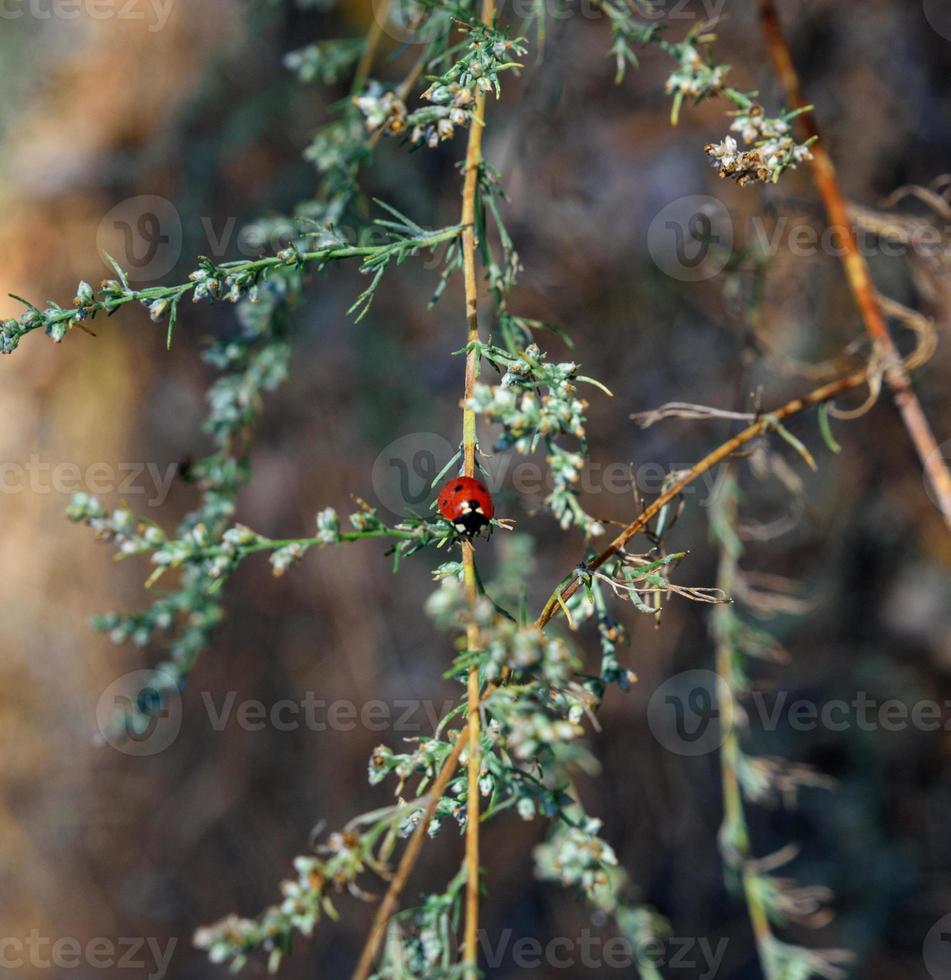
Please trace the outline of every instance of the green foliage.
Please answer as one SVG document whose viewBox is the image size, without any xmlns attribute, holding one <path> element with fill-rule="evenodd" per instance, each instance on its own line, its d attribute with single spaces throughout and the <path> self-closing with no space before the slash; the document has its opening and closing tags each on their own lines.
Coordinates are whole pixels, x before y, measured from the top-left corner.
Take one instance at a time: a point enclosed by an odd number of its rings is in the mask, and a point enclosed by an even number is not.
<svg viewBox="0 0 951 980">
<path fill-rule="evenodd" d="M 526 52 L 521 40 L 511 40 L 497 31 L 477 22 L 465 24 L 465 29 L 470 41 L 464 54 L 440 75 L 428 77 L 429 87 L 420 96 L 433 104 L 410 113 L 398 94 L 374 83 L 354 101 L 365 119 L 367 129 L 371 132 L 381 131 L 389 135 L 402 135 L 408 131 L 413 144 L 423 143 L 432 148 L 454 136 L 456 127 L 466 127 L 471 123 L 477 96 L 481 93 L 494 92 L 497 98 L 501 95 L 500 76 L 503 72 L 520 68 L 520 64 L 510 59 Z"/>
<path fill-rule="evenodd" d="M 533 453 L 540 444 L 544 446 L 553 481 L 553 488 L 545 501 L 562 528 L 578 525 L 588 537 L 603 534 L 603 526 L 584 511 L 578 499 L 577 486 L 586 457 L 586 402 L 579 398 L 574 381 L 587 379 L 579 378 L 577 365 L 573 362 L 550 364 L 537 344 L 531 343 L 516 355 L 497 347 L 481 343 L 476 346 L 481 357 L 503 374 L 498 386 L 477 385 L 468 406 L 489 421 L 502 426 L 502 434 L 494 447 L 499 451 L 511 448 L 522 454 Z M 568 449 L 561 443 L 562 437 L 571 437 L 576 448 Z"/>
<path fill-rule="evenodd" d="M 287 54 L 284 59 L 285 66 L 296 74 L 299 80 L 304 83 L 319 81 L 325 85 L 333 85 L 345 77 L 361 57 L 364 47 L 363 39 L 347 38 L 348 39 L 319 42 Z"/>
<path fill-rule="evenodd" d="M 711 47 L 717 36 L 699 25 L 691 29 L 684 41 L 670 42 L 665 35 L 662 22 L 645 22 L 644 15 L 650 12 L 650 4 L 642 2 L 628 3 L 623 0 L 595 0 L 609 20 L 614 41 L 612 48 L 616 64 L 615 82 L 622 82 L 628 66 L 639 67 L 635 50 L 649 45 L 657 47 L 675 60 L 677 66 L 668 77 L 665 88 L 672 97 L 671 122 L 677 126 L 684 101 L 691 100 L 693 105 L 721 96 L 737 106 L 730 132 L 738 132 L 749 150 L 740 150 L 736 139 L 728 134 L 722 142 L 708 145 L 706 151 L 722 177 L 734 179 L 742 186 L 754 182 L 776 183 L 784 173 L 811 158 L 809 147 L 813 139 L 799 145 L 792 136 L 791 121 L 805 109 L 769 116 L 756 100 L 756 93 L 739 91 L 726 84 L 730 66 L 717 62 Z"/>
<path fill-rule="evenodd" d="M 849 961 L 848 954 L 838 950 L 816 951 L 780 940 L 772 928 L 794 922 L 803 925 L 821 925 L 827 921 L 825 908 L 832 896 L 826 888 L 797 886 L 794 881 L 774 873 L 793 859 L 797 852 L 794 845 L 761 859 L 754 858 L 746 812 L 747 804 L 794 806 L 798 793 L 805 787 L 828 788 L 832 782 L 808 766 L 792 764 L 780 758 L 747 755 L 741 740 L 749 725 L 740 699 L 751 690 L 749 659 L 784 660 L 784 651 L 768 633 L 745 622 L 736 603 L 719 606 L 714 615 L 714 631 L 717 638 L 720 711 L 725 732 L 721 753 L 724 776 L 725 813 L 720 833 L 721 850 L 728 870 L 742 886 L 755 926 L 767 980 L 807 980 L 814 976 L 836 980 L 846 975 L 837 965 Z M 739 490 L 735 475 L 727 470 L 714 496 L 711 526 L 721 545 L 720 587 L 734 592 L 742 576 L 739 561 L 743 549 L 736 531 L 739 507 Z"/>
<path fill-rule="evenodd" d="M 195 508 L 172 532 L 84 494 L 74 498 L 67 515 L 116 547 L 117 558 L 147 559 L 154 599 L 145 611 L 101 615 L 94 624 L 114 640 L 161 652 L 151 687 L 160 694 L 181 688 L 225 614 L 224 585 L 243 560 L 266 553 L 275 576 L 284 574 L 314 549 L 385 538 L 396 567 L 412 554 L 456 547 L 459 537 L 447 521 L 410 514 L 392 526 L 366 505 L 344 520 L 330 507 L 317 513 L 311 535 L 272 540 L 237 522 L 237 495 L 251 477 L 248 452 L 264 396 L 284 382 L 293 355 L 292 311 L 311 273 L 344 259 L 357 259 L 369 281 L 350 309 L 358 322 L 367 314 L 388 268 L 445 245 L 435 302 L 464 260 L 461 224 L 429 230 L 383 203 L 387 216 L 369 224 L 360 219 L 358 176 L 380 134 L 408 137 L 409 144 L 439 145 L 459 128 L 485 124 L 472 115 L 482 94 L 501 95 L 501 76 L 518 69 L 527 44 L 498 25 L 480 24 L 472 2 L 425 2 L 415 5 L 411 21 L 424 34 L 425 105 L 410 112 L 406 105 L 413 83 L 388 87 L 365 77 L 374 51 L 362 40 L 325 41 L 287 55 L 286 64 L 303 81 L 334 85 L 350 76 L 352 96 L 315 135 L 305 154 L 320 174 L 319 191 L 285 217 L 262 219 L 250 229 L 258 242 L 282 241 L 281 249 L 254 259 L 221 263 L 202 257 L 184 283 L 135 289 L 119 265 L 98 290 L 81 281 L 71 307 L 26 305 L 24 315 L 0 324 L 0 351 L 11 354 L 26 334 L 41 329 L 54 341 L 130 304 L 140 304 L 173 335 L 185 300 L 234 303 L 238 328 L 208 345 L 203 357 L 219 374 L 209 390 L 206 428 L 215 449 L 186 472 L 199 493 Z M 531 621 L 522 586 L 532 567 L 531 542 L 519 536 L 501 548 L 498 572 L 470 602 L 461 563 L 450 558 L 434 569 L 436 587 L 425 608 L 435 623 L 460 638 L 447 677 L 464 683 L 470 669 L 477 672 L 486 724 L 480 728 L 478 787 L 484 822 L 513 811 L 519 818 L 551 821 L 549 838 L 535 850 L 537 875 L 577 891 L 633 941 L 644 980 L 659 980 L 657 964 L 643 951 L 665 928 L 655 913 L 641 905 L 598 821 L 583 811 L 572 781 L 579 768 L 591 768 L 584 723 L 596 711 L 609 684 L 627 691 L 637 678 L 621 661 L 627 633 L 612 611 L 615 600 L 657 620 L 671 595 L 716 605 L 722 674 L 734 699 L 748 686 L 745 657 L 774 650 L 769 637 L 754 630 L 726 603 L 729 575 L 718 590 L 675 585 L 671 574 L 685 555 L 666 553 L 663 540 L 674 513 L 666 508 L 649 530 L 649 554 L 618 550 L 605 562 L 577 568 L 583 586 L 563 605 L 572 636 Z M 577 389 L 583 383 L 611 393 L 572 362 L 549 360 L 537 337 L 552 326 L 514 313 L 509 306 L 521 266 L 504 218 L 503 178 L 490 164 L 478 164 L 474 235 L 492 303 L 492 343 L 472 342 L 464 351 L 499 373 L 498 385 L 475 384 L 465 407 L 499 429 L 496 451 L 545 452 L 554 485 L 545 502 L 561 529 L 578 528 L 590 540 L 605 528 L 582 508 L 577 488 L 587 455 L 587 404 Z M 309 936 L 325 917 L 336 918 L 339 895 L 367 898 L 364 881 L 388 877 L 392 852 L 420 825 L 434 783 L 460 737 L 467 705 L 463 691 L 430 737 L 374 750 L 367 769 L 371 785 L 392 781 L 396 804 L 356 817 L 293 864 L 297 876 L 281 884 L 281 901 L 255 918 L 230 917 L 196 933 L 195 942 L 215 961 L 241 968 L 257 953 L 276 971 L 298 935 Z M 751 97 L 726 87 L 727 69 L 710 54 L 711 35 L 693 31 L 681 42 L 668 42 L 659 23 L 644 24 L 645 5 L 602 0 L 610 23 L 618 78 L 637 61 L 635 47 L 658 46 L 678 64 L 667 82 L 675 123 L 683 101 L 725 96 L 737 107 L 733 128 L 752 149 L 740 152 L 732 136 L 708 150 L 722 174 L 744 182 L 775 179 L 810 153 L 789 136 L 792 113 L 769 118 Z M 391 922 L 378 977 L 460 976 L 457 933 L 465 869 Z M 807 897 L 752 863 L 741 801 L 734 800 L 721 833 L 727 859 L 746 884 L 747 900 L 775 920 L 801 907 Z M 745 799 L 761 802 L 811 781 L 811 773 L 746 756 L 734 736 L 723 750 Z M 456 770 L 438 800 L 427 833 L 467 826 L 470 799 L 466 775 Z M 769 935 L 770 978 L 822 975 L 822 955 L 783 945 Z M 740 550 L 732 496 L 724 494 L 711 522 L 734 571 Z M 141 700 L 115 722 L 128 733 L 144 729 L 160 704 Z M 580 640 L 597 637 L 602 656 L 597 673 L 585 673 Z M 807 449 L 775 420 L 771 427 L 810 460 Z M 338 231 L 345 216 L 361 225 L 353 242 Z M 476 650 L 460 632 L 473 624 L 479 637 Z"/>
</svg>

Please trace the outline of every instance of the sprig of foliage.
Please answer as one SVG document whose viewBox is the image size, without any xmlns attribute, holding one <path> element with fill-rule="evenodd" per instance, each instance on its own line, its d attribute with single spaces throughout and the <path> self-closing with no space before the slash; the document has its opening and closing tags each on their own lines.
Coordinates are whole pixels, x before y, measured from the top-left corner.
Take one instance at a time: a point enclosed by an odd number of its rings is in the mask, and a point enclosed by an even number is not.
<svg viewBox="0 0 951 980">
<path fill-rule="evenodd" d="M 385 868 L 374 851 L 398 823 L 417 810 L 410 805 L 393 807 L 367 817 L 367 830 L 358 820 L 342 831 L 330 834 L 324 843 L 315 845 L 314 853 L 296 858 L 294 862 L 296 877 L 281 883 L 282 902 L 266 910 L 258 920 L 229 916 L 218 923 L 198 930 L 194 938 L 195 946 L 208 952 L 210 960 L 215 963 L 230 962 L 234 970 L 240 970 L 255 951 L 264 950 L 270 971 L 276 972 L 285 956 L 290 952 L 295 932 L 309 937 L 323 917 L 338 918 L 333 896 L 345 891 L 360 898 L 366 897 L 358 882 L 368 872 L 385 873 Z"/>
<path fill-rule="evenodd" d="M 659 940 L 670 931 L 670 925 L 651 908 L 631 901 L 632 886 L 613 849 L 601 836 L 601 821 L 586 814 L 578 802 L 573 800 L 565 812 L 567 818 L 555 823 L 545 843 L 535 848 L 536 876 L 542 880 L 556 881 L 564 887 L 580 891 L 598 912 L 614 918 L 622 934 L 630 940 L 641 980 L 663 980 L 655 952 L 660 948 Z"/>
<path fill-rule="evenodd" d="M 349 515 L 350 531 L 342 531 L 340 518 L 333 508 L 324 509 L 316 515 L 317 532 L 315 536 L 279 540 L 269 539 L 241 524 L 232 525 L 216 541 L 203 524 L 196 524 L 183 536 L 170 538 L 155 524 L 135 517 L 127 508 L 120 507 L 109 514 L 96 497 L 78 493 L 67 511 L 68 520 L 88 525 L 99 538 L 113 543 L 120 558 L 148 556 L 155 569 L 147 584 L 153 586 L 167 571 L 189 565 L 202 565 L 210 588 L 216 588 L 235 571 L 242 560 L 258 552 L 271 552 L 269 559 L 275 575 L 280 576 L 293 564 L 299 562 L 312 548 L 378 538 L 397 539 L 394 552 L 404 558 L 429 545 L 442 546 L 457 535 L 452 526 L 441 518 L 432 522 L 414 516 L 392 527 L 384 524 L 373 508 L 363 507 Z"/>
<path fill-rule="evenodd" d="M 629 3 L 624 0 L 595 0 L 608 19 L 614 40 L 612 48 L 616 63 L 615 82 L 622 82 L 627 66 L 640 67 L 635 50 L 649 45 L 661 49 L 676 62 L 677 66 L 668 77 L 665 88 L 672 97 L 671 122 L 677 126 L 683 102 L 690 99 L 695 106 L 706 100 L 722 96 L 736 106 L 731 132 L 738 132 L 749 149 L 741 150 L 734 136 L 728 135 L 720 142 L 708 144 L 705 150 L 721 177 L 734 179 L 741 187 L 754 182 L 776 183 L 785 172 L 810 159 L 812 138 L 800 144 L 793 137 L 791 121 L 806 109 L 796 109 L 770 116 L 758 102 L 756 92 L 742 92 L 726 84 L 730 66 L 715 59 L 712 46 L 717 37 L 702 25 L 693 26 L 683 41 L 671 42 L 665 36 L 662 23 L 641 20 L 647 4 Z"/>
<path fill-rule="evenodd" d="M 409 112 L 404 101 L 397 92 L 385 89 L 378 83 L 373 83 L 353 101 L 364 117 L 367 129 L 371 132 L 379 131 L 389 135 L 402 135 L 408 131 L 413 144 L 423 143 L 432 148 L 454 136 L 456 127 L 467 127 L 472 120 L 478 93 L 494 92 L 497 98 L 501 95 L 500 76 L 503 72 L 522 68 L 521 64 L 510 59 L 526 53 L 522 39 L 510 39 L 497 30 L 476 22 L 464 25 L 470 40 L 466 52 L 442 74 L 428 78 L 429 86 L 420 96 L 433 105 Z"/>
<path fill-rule="evenodd" d="M 200 528 L 201 539 L 218 543 L 233 523 L 237 494 L 250 478 L 248 435 L 256 422 L 263 395 L 281 383 L 286 375 L 289 347 L 286 340 L 287 314 L 303 288 L 299 271 L 289 268 L 269 277 L 260 287 L 256 302 L 242 301 L 237 306 L 238 331 L 231 336 L 211 343 L 203 357 L 222 373 L 208 392 L 209 413 L 204 426 L 214 443 L 214 451 L 189 467 L 186 476 L 201 490 L 197 507 L 182 520 L 175 537 L 184 540 Z M 108 633 L 117 645 L 132 641 L 138 646 L 162 645 L 167 658 L 153 672 L 148 686 L 159 699 L 139 699 L 124 719 L 116 719 L 128 734 L 146 730 L 152 713 L 160 709 L 162 696 L 180 688 L 225 614 L 222 593 L 210 587 L 202 564 L 190 564 L 183 566 L 177 587 L 157 598 L 146 611 L 130 614 L 110 613 L 93 618 L 93 627 Z M 159 529 L 144 525 L 141 530 L 124 506 L 109 514 L 94 498 L 80 497 L 71 508 L 73 520 L 105 522 L 97 528 L 107 535 L 138 535 L 157 544 L 165 537 Z"/>
<path fill-rule="evenodd" d="M 597 703 L 592 679 L 580 673 L 580 656 L 566 638 L 519 624 L 496 600 L 505 598 L 507 583 L 518 579 L 531 555 L 522 546 L 507 549 L 497 578 L 488 584 L 474 610 L 467 603 L 459 562 L 444 563 L 434 573 L 439 585 L 426 604 L 427 613 L 442 627 L 453 632 L 474 617 L 485 647 L 477 651 L 462 649 L 449 674 L 463 681 L 473 663 L 488 684 L 482 700 L 488 721 L 481 734 L 479 793 L 485 800 L 483 823 L 513 809 L 523 821 L 539 817 L 553 822 L 553 836 L 535 852 L 539 875 L 585 892 L 596 908 L 615 916 L 624 932 L 637 938 L 636 949 L 650 949 L 645 938 L 663 930 L 657 915 L 627 900 L 630 884 L 609 844 L 598 836 L 600 823 L 582 813 L 570 785 L 572 771 L 591 762 L 580 723 Z M 318 859 L 327 849 L 296 859 L 299 881 L 282 886 L 284 904 L 266 910 L 259 919 L 229 918 L 196 934 L 196 942 L 219 962 L 228 960 L 239 968 L 255 950 L 266 954 L 272 971 L 278 967 L 295 931 L 310 936 L 332 888 L 367 898 L 356 878 L 370 870 L 382 876 L 395 843 L 415 831 L 428 791 L 461 734 L 451 727 L 461 722 L 466 707 L 464 697 L 440 721 L 433 736 L 407 739 L 411 749 L 399 752 L 384 744 L 375 748 L 367 772 L 372 786 L 393 778 L 397 806 L 359 816 L 334 840 L 347 846 L 344 872 L 331 877 Z M 455 939 L 450 920 L 464 882 L 457 875 L 442 892 L 425 896 L 420 907 L 402 912 L 390 928 L 378 976 L 450 976 L 454 967 Z M 462 771 L 449 782 L 426 832 L 435 837 L 448 822 L 462 833 L 467 821 L 467 781 Z M 647 957 L 642 967 L 644 978 L 660 977 Z M 394 974 L 397 963 L 406 972 Z"/>
<path fill-rule="evenodd" d="M 389 539 L 395 542 L 391 549 L 395 564 L 427 547 L 443 547 L 458 536 L 452 526 L 441 518 L 431 521 L 411 516 L 394 526 L 385 525 L 374 510 L 365 505 L 349 516 L 350 530 L 343 530 L 338 513 L 329 507 L 316 514 L 316 533 L 311 537 L 271 540 L 238 523 L 221 530 L 221 521 L 234 507 L 230 496 L 210 525 L 198 520 L 189 520 L 171 537 L 153 522 L 138 518 L 124 505 L 109 512 L 94 496 L 77 493 L 66 513 L 69 520 L 89 526 L 99 539 L 110 542 L 116 550 L 116 558 L 147 557 L 154 568 L 145 585 L 151 589 L 168 571 L 181 570 L 181 586 L 158 598 L 145 613 L 127 614 L 109 613 L 96 618 L 93 624 L 119 645 L 130 641 L 143 648 L 163 636 L 172 636 L 169 660 L 155 667 L 156 683 L 150 687 L 160 695 L 182 687 L 212 629 L 220 623 L 225 613 L 218 593 L 243 560 L 259 552 L 267 552 L 274 576 L 282 576 L 288 568 L 302 560 L 310 549 L 372 539 Z M 146 730 L 151 715 L 162 708 L 162 700 L 138 700 L 123 707 L 113 724 L 116 733 Z"/>
<path fill-rule="evenodd" d="M 550 363 L 537 344 L 530 344 L 516 356 L 498 347 L 480 343 L 477 348 L 480 355 L 503 374 L 497 386 L 476 385 L 469 407 L 489 421 L 501 425 L 504 431 L 496 444 L 497 451 L 512 448 L 522 454 L 530 454 L 543 445 L 553 479 L 553 489 L 544 501 L 563 528 L 580 527 L 588 537 L 603 534 L 603 525 L 584 511 L 579 501 L 577 487 L 587 452 L 586 431 L 586 402 L 578 396 L 575 381 L 592 381 L 578 373 L 580 367 L 574 362 Z M 571 436 L 578 449 L 566 449 L 561 440 Z"/>
<path fill-rule="evenodd" d="M 365 158 L 367 137 L 358 125 L 359 143 L 348 151 L 353 166 L 329 167 L 317 199 L 300 207 L 296 220 L 256 227 L 259 242 L 283 238 L 287 244 L 275 255 L 253 261 L 217 264 L 204 258 L 186 284 L 135 290 L 121 268 L 110 259 L 118 278 L 104 282 L 98 297 L 90 285 L 81 282 L 73 310 L 63 310 L 53 303 L 44 311 L 30 305 L 19 321 L 6 321 L 0 329 L 4 352 L 11 352 L 25 333 L 42 327 L 58 342 L 73 325 L 83 326 L 101 312 L 111 315 L 129 302 L 144 303 L 153 319 L 167 318 L 170 340 L 181 300 L 190 292 L 195 301 L 224 299 L 237 304 L 239 332 L 210 344 L 203 357 L 223 374 L 208 390 L 209 414 L 204 426 L 216 444 L 215 452 L 188 467 L 186 477 L 202 491 L 198 508 L 186 517 L 161 557 L 182 566 L 177 586 L 140 613 L 123 614 L 114 612 L 95 617 L 92 624 L 120 644 L 130 641 L 141 647 L 160 643 L 168 655 L 156 668 L 149 686 L 159 699 L 137 699 L 124 718 L 116 718 L 116 732 L 146 730 L 153 712 L 161 709 L 161 696 L 181 687 L 225 614 L 221 588 L 224 576 L 213 575 L 234 560 L 234 542 L 224 539 L 243 533 L 233 523 L 236 495 L 249 479 L 250 434 L 260 410 L 262 396 L 285 380 L 290 349 L 286 339 L 288 313 L 303 293 L 305 269 L 345 258 L 362 258 L 361 270 L 373 278 L 355 305 L 364 316 L 386 268 L 425 248 L 434 248 L 459 236 L 458 226 L 431 233 L 389 207 L 392 218 L 375 222 L 369 232 L 388 237 L 388 243 L 350 245 L 330 226 L 320 225 L 315 216 L 341 215 L 356 195 L 356 162 Z M 72 510 L 73 520 L 106 520 L 97 501 L 79 501 Z M 414 539 L 403 539 L 395 549 L 394 562 L 415 550 L 421 524 L 406 523 Z M 275 552 L 275 569 L 283 569 L 295 559 L 300 542 L 288 542 L 285 550 Z M 193 552 L 199 540 L 211 554 L 203 560 L 178 561 Z M 148 527 L 148 538 L 157 542 L 164 532 Z M 100 530 L 113 535 L 120 529 L 100 526 Z"/>
<path fill-rule="evenodd" d="M 466 967 L 455 962 L 464 888 L 466 883 L 466 869 L 464 865 L 442 893 L 426 895 L 420 907 L 403 910 L 391 920 L 379 967 L 371 980 L 407 980 L 411 978 L 448 980 L 465 977 Z"/>
<path fill-rule="evenodd" d="M 365 40 L 361 38 L 345 38 L 314 43 L 285 55 L 284 64 L 303 83 L 318 81 L 327 86 L 337 83 L 355 66 L 365 49 Z"/>
<path fill-rule="evenodd" d="M 70 309 L 52 302 L 43 310 L 24 300 L 29 309 L 17 320 L 6 320 L 0 326 L 0 351 L 11 354 L 25 334 L 41 328 L 55 342 L 60 342 L 73 327 L 83 327 L 100 313 L 110 315 L 128 303 L 139 303 L 146 307 L 153 322 L 168 321 L 169 344 L 178 316 L 180 302 L 190 294 L 194 303 L 206 299 L 236 303 L 246 299 L 252 304 L 261 300 L 261 287 L 274 277 L 281 281 L 288 270 L 299 272 L 312 265 L 321 268 L 330 262 L 353 258 L 362 258 L 361 272 L 373 274 L 373 285 L 356 301 L 363 315 L 383 272 L 393 262 L 397 264 L 425 249 L 433 249 L 458 237 L 462 230 L 458 225 L 428 232 L 401 215 L 399 223 L 381 219 L 376 225 L 387 232 L 392 241 L 381 245 L 349 245 L 339 240 L 310 249 L 301 248 L 295 240 L 275 255 L 258 259 L 217 263 L 206 257 L 199 258 L 199 267 L 188 276 L 188 281 L 178 285 L 134 288 L 121 268 L 112 262 L 118 278 L 104 280 L 98 293 L 88 283 L 81 281 Z M 304 241 L 312 236 L 308 233 L 303 233 Z"/>
<path fill-rule="evenodd" d="M 802 787 L 828 787 L 832 782 L 808 766 L 791 764 L 781 759 L 749 756 L 742 747 L 741 736 L 748 726 L 748 717 L 741 705 L 741 696 L 750 689 L 748 659 L 764 656 L 773 661 L 782 650 L 768 634 L 744 622 L 737 603 L 717 607 L 712 622 L 717 643 L 718 694 L 723 740 L 720 752 L 724 782 L 725 813 L 720 833 L 721 850 L 727 867 L 742 889 L 749 911 L 767 980 L 809 980 L 812 976 L 834 980 L 846 976 L 840 965 L 849 961 L 849 955 L 841 950 L 815 951 L 779 940 L 772 925 L 785 926 L 790 921 L 813 926 L 827 923 L 828 916 L 824 909 L 831 896 L 825 888 L 799 887 L 791 880 L 774 873 L 796 855 L 795 846 L 763 859 L 754 859 L 745 803 L 771 804 L 776 800 L 792 807 Z M 739 563 L 743 548 L 737 528 L 740 492 L 735 474 L 728 468 L 720 480 L 711 505 L 711 530 L 721 550 L 719 582 L 720 589 L 735 593 L 742 574 Z"/>
</svg>

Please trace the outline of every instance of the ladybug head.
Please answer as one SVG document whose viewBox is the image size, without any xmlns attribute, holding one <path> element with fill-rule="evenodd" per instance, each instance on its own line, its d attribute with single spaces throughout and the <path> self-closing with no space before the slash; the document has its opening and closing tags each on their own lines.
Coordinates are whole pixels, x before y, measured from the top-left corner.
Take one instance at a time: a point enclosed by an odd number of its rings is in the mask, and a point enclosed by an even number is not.
<svg viewBox="0 0 951 980">
<path fill-rule="evenodd" d="M 484 514 L 478 501 L 471 500 L 464 503 L 464 508 L 453 519 L 453 524 L 457 531 L 469 537 L 473 537 L 489 524 L 489 520 Z"/>
</svg>

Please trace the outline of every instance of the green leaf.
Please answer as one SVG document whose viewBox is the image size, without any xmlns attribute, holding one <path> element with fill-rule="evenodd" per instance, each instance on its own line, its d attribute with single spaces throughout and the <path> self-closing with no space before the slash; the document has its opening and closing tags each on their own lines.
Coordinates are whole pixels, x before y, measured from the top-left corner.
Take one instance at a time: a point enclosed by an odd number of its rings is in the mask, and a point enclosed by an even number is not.
<svg viewBox="0 0 951 980">
<path fill-rule="evenodd" d="M 167 350 L 171 349 L 173 333 L 177 321 L 178 309 L 178 300 L 172 302 L 169 316 L 169 320 L 167 334 Z"/>
<path fill-rule="evenodd" d="M 829 418 L 830 412 L 830 406 L 827 402 L 819 406 L 818 417 L 820 432 L 829 450 L 835 454 L 841 453 L 841 447 L 836 440 L 832 432 Z"/>
<path fill-rule="evenodd" d="M 796 450 L 810 468 L 814 471 L 818 469 L 815 459 L 803 443 L 777 420 L 773 420 L 768 427 L 776 431 L 780 436 Z"/>
</svg>

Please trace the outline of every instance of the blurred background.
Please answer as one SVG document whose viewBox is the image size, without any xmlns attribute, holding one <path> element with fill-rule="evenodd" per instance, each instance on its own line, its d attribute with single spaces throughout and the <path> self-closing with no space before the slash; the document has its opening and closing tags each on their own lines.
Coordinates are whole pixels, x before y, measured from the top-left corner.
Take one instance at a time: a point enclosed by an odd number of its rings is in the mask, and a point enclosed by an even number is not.
<svg viewBox="0 0 951 980">
<path fill-rule="evenodd" d="M 231 912 L 253 916 L 271 902 L 318 822 L 332 828 L 389 800 L 388 787 L 368 787 L 365 766 L 374 745 L 432 731 L 431 714 L 458 690 L 440 679 L 452 647 L 420 612 L 436 556 L 418 555 L 394 579 L 381 542 L 314 554 L 278 582 L 263 558 L 246 562 L 229 587 L 228 617 L 181 699 L 181 729 L 165 750 L 142 758 L 93 744 L 98 699 L 120 676 L 150 664 L 149 652 L 117 647 L 87 626 L 92 613 L 144 605 L 144 565 L 112 562 L 111 549 L 61 517 L 73 488 L 98 491 L 171 529 L 194 502 L 195 488 L 166 474 L 208 448 L 200 427 L 211 369 L 198 359 L 203 339 L 229 329 L 229 306 L 185 308 L 172 350 L 142 309 L 128 309 L 55 347 L 36 333 L 0 364 L 0 463 L 4 464 L 0 557 L 0 937 L 177 940 L 165 975 L 180 980 L 226 976 L 190 946 L 193 929 Z M 526 269 L 513 303 L 519 312 L 561 323 L 576 341 L 575 357 L 615 395 L 590 394 L 592 474 L 612 464 L 682 468 L 727 437 L 729 423 L 672 421 L 641 431 L 628 416 L 674 399 L 737 408 L 760 385 L 768 407 L 811 387 L 809 365 L 835 357 L 863 331 L 834 254 L 788 249 L 789 226 L 824 227 L 807 170 L 771 186 L 740 189 L 717 180 L 701 149 L 727 131 L 722 105 L 706 104 L 670 126 L 666 55 L 646 51 L 641 69 L 615 87 L 606 25 L 568 3 L 490 113 L 486 155 L 504 174 L 507 220 Z M 796 501 L 778 482 L 744 475 L 743 519 L 768 523 L 794 514 L 787 534 L 748 547 L 745 568 L 794 579 L 805 608 L 767 623 L 789 652 L 789 663 L 762 668 L 758 685 L 818 705 L 858 698 L 940 706 L 938 731 L 914 725 L 752 729 L 752 749 L 814 766 L 838 781 L 832 790 L 806 790 L 796 811 L 754 810 L 755 852 L 800 844 L 790 876 L 833 889 L 835 919 L 821 930 L 790 933 L 806 946 L 854 950 L 854 978 L 943 978 L 932 927 L 951 911 L 951 738 L 951 536 L 924 489 L 919 464 L 888 398 L 856 422 L 835 425 L 841 456 L 824 449 L 813 416 L 792 426 L 820 458 L 814 475 L 791 450 L 780 452 L 804 484 Z M 315 188 L 315 173 L 300 153 L 346 88 L 300 87 L 282 64 L 282 54 L 315 40 L 365 32 L 372 14 L 364 0 L 321 5 L 227 0 L 69 4 L 34 1 L 6 5 L 0 26 L 0 316 L 21 312 L 7 293 L 68 304 L 80 277 L 96 284 L 108 273 L 96 245 L 111 209 L 145 194 L 171 201 L 182 232 L 163 282 L 187 274 L 197 253 L 239 258 L 237 230 L 262 214 L 285 211 Z M 424 306 L 439 272 L 414 262 L 387 276 L 370 315 L 356 327 L 344 311 L 365 283 L 352 266 L 314 276 L 295 323 L 292 377 L 268 400 L 254 450 L 255 480 L 241 496 L 238 519 L 271 537 L 306 535 L 321 507 L 352 508 L 351 495 L 393 506 L 392 442 L 453 447 L 459 442 L 461 284 L 455 281 L 434 311 Z M 618 612 L 633 632 L 626 660 L 640 678 L 631 693 L 609 692 L 592 743 L 603 773 L 582 783 L 584 799 L 640 891 L 687 941 L 728 942 L 715 976 L 726 980 L 761 977 L 744 905 L 726 886 L 716 845 L 722 800 L 716 753 L 691 758 L 668 750 L 646 720 L 651 694 L 671 675 L 714 666 L 708 607 L 672 601 L 658 630 L 628 607 Z M 927 185 L 951 168 L 951 22 L 931 0 L 790 0 L 780 5 L 806 85 L 850 199 L 903 227 L 926 221 L 944 242 L 946 218 L 918 199 L 885 200 L 902 185 Z M 487 828 L 485 924 L 490 940 L 613 935 L 576 896 L 533 880 L 531 852 L 544 827 L 505 816 Z M 914 379 L 925 409 L 951 459 L 951 292 L 943 253 L 887 255 L 870 236 L 869 257 L 880 290 L 935 320 L 939 353 Z M 362 186 L 431 228 L 457 221 L 462 138 L 413 156 L 393 140 L 380 143 Z M 668 206 L 700 194 L 727 212 L 734 239 L 717 273 L 686 281 L 661 240 Z M 509 470 L 497 490 L 497 509 L 539 540 L 528 597 L 535 608 L 582 555 L 581 538 L 557 530 Z M 344 896 L 340 923 L 325 922 L 284 966 L 288 979 L 349 975 L 374 909 Z M 736 84 L 780 105 L 751 1 L 730 0 L 721 11 L 718 49 Z M 677 578 L 695 586 L 716 583 L 703 488 L 689 497 L 668 544 L 691 551 Z M 216 718 L 228 703 L 302 701 L 355 705 L 316 726 L 250 726 Z M 449 829 L 429 845 L 406 899 L 444 882 L 458 867 L 461 843 Z M 745 252 L 773 240 L 753 347 L 743 301 L 753 287 Z M 630 489 L 591 478 L 585 504 L 604 519 L 630 519 Z M 34 959 L 4 976 L 147 977 L 151 969 L 41 966 Z M 488 976 L 614 976 L 607 965 L 521 968 L 507 954 Z M 360 721 L 362 707 L 379 700 L 402 725 L 375 730 Z M 413 53 L 387 47 L 379 78 L 400 79 Z M 678 4 L 675 36 L 712 11 L 709 4 Z M 696 947 L 669 976 L 705 976 Z M 593 664 L 598 641 L 583 635 Z"/>
</svg>

